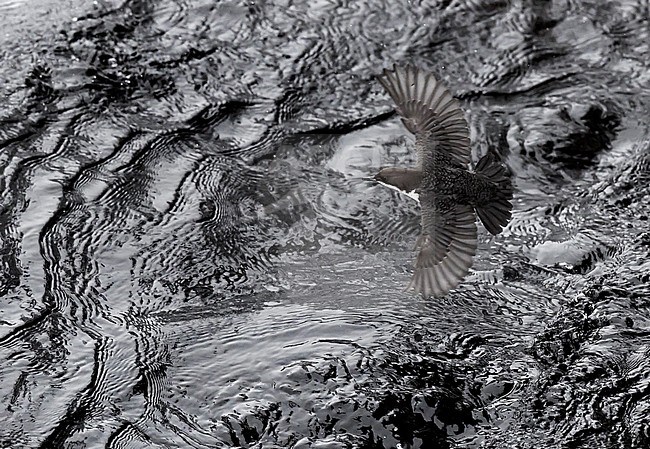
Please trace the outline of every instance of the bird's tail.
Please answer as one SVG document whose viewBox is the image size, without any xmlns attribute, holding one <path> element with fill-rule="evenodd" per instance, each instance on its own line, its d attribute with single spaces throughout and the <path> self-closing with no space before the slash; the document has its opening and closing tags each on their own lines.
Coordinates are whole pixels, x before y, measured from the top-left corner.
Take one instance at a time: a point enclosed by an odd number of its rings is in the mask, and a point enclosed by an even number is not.
<svg viewBox="0 0 650 449">
<path fill-rule="evenodd" d="M 507 224 L 511 218 L 513 190 L 510 174 L 502 163 L 496 160 L 492 154 L 489 153 L 480 159 L 476 166 L 475 172 L 481 175 L 496 186 L 496 194 L 492 200 L 486 203 L 476 207 L 477 214 L 487 230 L 494 235 L 499 234 Z"/>
</svg>

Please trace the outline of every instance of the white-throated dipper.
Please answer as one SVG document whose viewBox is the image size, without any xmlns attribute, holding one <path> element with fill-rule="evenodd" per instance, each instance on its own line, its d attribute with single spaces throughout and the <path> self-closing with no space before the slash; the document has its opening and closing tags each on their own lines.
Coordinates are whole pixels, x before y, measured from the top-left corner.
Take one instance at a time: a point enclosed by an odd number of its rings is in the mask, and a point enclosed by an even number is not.
<svg viewBox="0 0 650 449">
<path fill-rule="evenodd" d="M 397 189 L 418 200 L 421 206 L 421 232 L 416 244 L 418 254 L 412 279 L 408 287 L 425 296 L 442 296 L 459 284 L 471 267 L 477 246 L 476 214 L 490 233 L 496 235 L 507 225 L 511 216 L 513 190 L 509 174 L 504 165 L 490 152 L 479 160 L 473 173 L 468 170 L 471 152 L 468 124 L 457 100 L 429 73 L 409 65 L 402 67 L 395 65 L 392 70 L 386 70 L 377 78 L 392 98 L 406 128 L 415 135 L 415 147 L 419 158 L 415 168 L 382 168 L 374 178 L 378 182 Z"/>
</svg>

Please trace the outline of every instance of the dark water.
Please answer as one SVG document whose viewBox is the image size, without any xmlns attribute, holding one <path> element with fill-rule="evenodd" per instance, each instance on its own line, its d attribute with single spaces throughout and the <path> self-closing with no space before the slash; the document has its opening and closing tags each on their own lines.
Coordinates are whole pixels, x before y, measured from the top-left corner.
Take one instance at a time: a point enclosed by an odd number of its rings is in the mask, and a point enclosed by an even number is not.
<svg viewBox="0 0 650 449">
<path fill-rule="evenodd" d="M 393 1 L 79 1 L 0 0 L 0 305 L 0 447 L 25 448 L 518 448 L 641 448 L 650 446 L 650 92 L 650 8 L 647 1 L 511 0 Z M 396 61 L 430 68 L 452 89 L 468 112 L 475 160 L 490 148 L 505 156 L 517 186 L 512 224 L 496 239 L 483 232 L 476 264 L 468 279 L 445 299 L 426 301 L 402 291 L 409 278 L 419 223 L 417 205 L 363 180 L 383 165 L 405 165 L 415 157 L 376 75 Z"/>
</svg>

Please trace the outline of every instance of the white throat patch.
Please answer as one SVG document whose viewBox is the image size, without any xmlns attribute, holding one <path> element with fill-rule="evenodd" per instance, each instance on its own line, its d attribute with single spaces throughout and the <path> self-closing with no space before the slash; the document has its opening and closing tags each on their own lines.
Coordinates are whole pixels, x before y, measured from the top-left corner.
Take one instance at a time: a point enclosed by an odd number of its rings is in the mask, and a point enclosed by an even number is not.
<svg viewBox="0 0 650 449">
<path fill-rule="evenodd" d="M 381 181 L 375 181 L 382 185 L 400 193 L 405 195 L 419 203 L 419 195 L 415 190 L 409 191 L 402 190 L 390 184 L 385 183 Z"/>
</svg>

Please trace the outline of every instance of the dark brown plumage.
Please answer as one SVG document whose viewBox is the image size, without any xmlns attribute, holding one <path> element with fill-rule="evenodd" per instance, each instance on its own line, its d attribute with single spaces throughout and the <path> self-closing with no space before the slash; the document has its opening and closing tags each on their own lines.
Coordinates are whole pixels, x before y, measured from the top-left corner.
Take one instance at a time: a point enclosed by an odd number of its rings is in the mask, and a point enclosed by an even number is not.
<svg viewBox="0 0 650 449">
<path fill-rule="evenodd" d="M 415 147 L 418 154 L 418 165 L 413 168 L 383 168 L 375 177 L 376 181 L 401 190 L 420 201 L 421 209 L 421 234 L 415 246 L 419 251 L 415 264 L 414 275 L 408 287 L 425 296 L 442 296 L 462 282 L 472 264 L 477 246 L 477 215 L 489 232 L 496 235 L 506 226 L 511 217 L 513 191 L 509 175 L 504 166 L 489 154 L 480 159 L 473 173 L 468 170 L 471 150 L 468 126 L 458 102 L 451 95 L 431 74 L 411 66 L 394 66 L 392 71 L 386 70 L 378 79 L 394 101 L 405 126 L 416 138 Z"/>
</svg>

